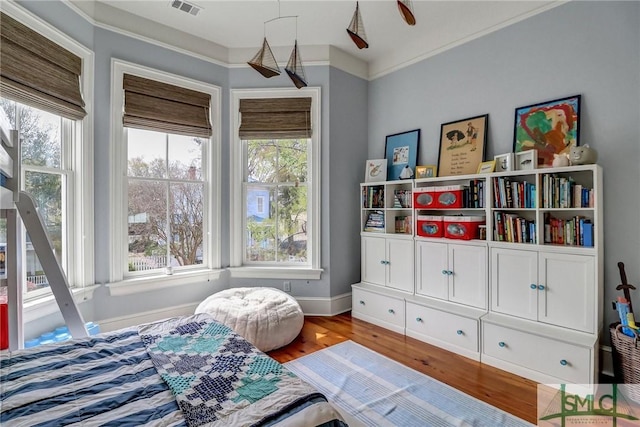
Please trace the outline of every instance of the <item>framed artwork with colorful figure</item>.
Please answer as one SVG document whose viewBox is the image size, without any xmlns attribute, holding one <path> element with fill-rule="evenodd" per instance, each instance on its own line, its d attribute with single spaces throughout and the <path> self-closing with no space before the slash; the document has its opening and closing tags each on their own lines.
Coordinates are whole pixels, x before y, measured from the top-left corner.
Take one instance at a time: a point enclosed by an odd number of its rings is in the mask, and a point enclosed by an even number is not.
<svg viewBox="0 0 640 427">
<path fill-rule="evenodd" d="M 569 97 L 516 108 L 515 113 L 515 120 L 513 152 L 517 153 L 533 149 L 537 150 L 537 167 L 551 167 L 555 154 L 568 154 L 573 146 L 579 146 L 579 128 L 581 95 L 575 95 Z"/>
</svg>

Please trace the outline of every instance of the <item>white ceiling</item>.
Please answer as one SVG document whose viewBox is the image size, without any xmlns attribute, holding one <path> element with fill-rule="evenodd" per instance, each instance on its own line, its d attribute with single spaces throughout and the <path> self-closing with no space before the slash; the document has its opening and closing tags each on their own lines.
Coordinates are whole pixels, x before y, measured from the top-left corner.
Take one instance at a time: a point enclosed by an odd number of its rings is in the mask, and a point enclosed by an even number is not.
<svg viewBox="0 0 640 427">
<path fill-rule="evenodd" d="M 519 21 L 565 2 L 557 0 L 535 1 L 438 1 L 416 0 L 412 2 L 417 24 L 411 27 L 404 22 L 394 0 L 360 0 L 360 9 L 369 45 L 368 49 L 358 49 L 346 32 L 355 9 L 356 1 L 334 0 L 317 1 L 307 0 L 265 0 L 261 1 L 239 0 L 228 1 L 216 0 L 198 0 L 190 2 L 202 8 L 196 17 L 173 8 L 170 0 L 104 0 L 100 1 L 72 0 L 73 4 L 99 23 L 104 22 L 116 28 L 121 21 L 130 33 L 136 31 L 130 16 L 123 15 L 122 11 L 145 18 L 156 25 L 146 25 L 147 37 L 152 36 L 151 26 L 158 31 L 166 31 L 160 24 L 196 38 L 172 37 L 177 47 L 188 49 L 200 40 L 214 43 L 229 51 L 237 50 L 244 53 L 239 57 L 248 60 L 260 47 L 265 34 L 279 62 L 286 62 L 287 58 L 281 58 L 277 52 L 279 46 L 291 50 L 296 33 L 303 62 L 315 54 L 310 51 L 317 46 L 333 46 L 366 63 L 369 77 L 383 74 Z M 233 54 L 225 58 L 213 58 L 229 63 L 235 62 Z M 265 21 L 284 16 L 298 16 L 294 18 L 277 19 L 264 25 Z"/>
</svg>

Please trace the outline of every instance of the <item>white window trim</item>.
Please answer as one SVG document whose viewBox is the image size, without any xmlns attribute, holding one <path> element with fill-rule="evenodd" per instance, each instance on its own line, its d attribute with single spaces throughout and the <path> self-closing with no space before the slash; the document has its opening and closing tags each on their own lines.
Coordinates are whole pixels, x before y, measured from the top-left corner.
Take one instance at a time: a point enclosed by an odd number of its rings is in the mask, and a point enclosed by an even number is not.
<svg viewBox="0 0 640 427">
<path fill-rule="evenodd" d="M 82 64 L 80 86 L 87 114 L 82 120 L 75 121 L 72 131 L 75 138 L 73 142 L 81 141 L 81 144 L 71 143 L 71 151 L 66 154 L 70 156 L 73 179 L 67 195 L 73 201 L 69 204 L 68 239 L 69 256 L 67 276 L 72 287 L 79 288 L 95 283 L 94 275 L 94 175 L 93 113 L 94 85 L 94 53 L 89 49 L 48 23 L 13 2 L 0 1 L 2 11 L 35 31 L 81 58 Z M 38 304 L 38 298 L 29 303 L 35 308 Z"/>
<path fill-rule="evenodd" d="M 217 86 L 112 58 L 111 63 L 111 145 L 110 160 L 112 175 L 110 198 L 111 209 L 110 216 L 111 232 L 110 251 L 110 294 L 121 295 L 149 291 L 147 284 L 156 283 L 154 289 L 158 288 L 158 282 L 162 283 L 161 287 L 174 286 L 199 281 L 206 281 L 219 276 L 216 270 L 220 268 L 221 202 L 220 198 L 221 180 L 221 125 L 221 89 Z M 211 268 L 188 270 L 174 275 L 163 273 L 139 277 L 125 277 L 127 266 L 123 256 L 127 226 L 127 210 L 126 195 L 127 171 L 125 167 L 127 154 L 123 144 L 124 130 L 122 119 L 124 101 L 123 78 L 125 73 L 198 91 L 211 95 L 211 104 L 210 119 L 213 126 L 213 133 L 207 149 L 203 150 L 203 162 L 207 164 L 205 175 L 205 191 L 207 199 L 205 208 L 209 214 L 205 225 L 207 263 Z"/>
<path fill-rule="evenodd" d="M 320 204 L 321 180 L 321 149 L 321 133 L 320 129 L 321 93 L 320 87 L 307 87 L 302 89 L 290 88 L 266 89 L 231 89 L 231 133 L 230 198 L 230 276 L 236 278 L 253 278 L 276 279 L 280 278 L 308 280 L 318 280 L 322 274 L 321 261 L 321 208 Z M 311 97 L 312 134 L 311 153 L 312 158 L 309 163 L 311 182 L 311 196 L 308 214 L 310 226 L 307 230 L 311 237 L 311 261 L 310 266 L 301 267 L 297 266 L 255 266 L 243 265 L 243 241 L 244 237 L 243 206 L 244 199 L 235 195 L 243 195 L 243 170 L 244 172 L 242 145 L 239 136 L 240 117 L 239 108 L 240 99 L 253 98 L 278 98 L 281 97 Z"/>
</svg>

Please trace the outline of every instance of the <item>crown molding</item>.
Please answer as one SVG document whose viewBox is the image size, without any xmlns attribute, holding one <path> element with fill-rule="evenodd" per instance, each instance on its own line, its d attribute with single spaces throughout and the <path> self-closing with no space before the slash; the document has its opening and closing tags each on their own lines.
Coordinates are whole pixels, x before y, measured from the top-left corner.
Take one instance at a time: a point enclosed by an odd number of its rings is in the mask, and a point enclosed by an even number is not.
<svg viewBox="0 0 640 427">
<path fill-rule="evenodd" d="M 249 68 L 247 61 L 252 58 L 260 47 L 230 49 L 210 41 L 126 12 L 103 3 L 97 2 L 61 0 L 69 7 L 94 26 L 106 30 L 187 55 L 228 68 Z M 329 65 L 364 79 L 368 79 L 368 67 L 366 63 L 332 46 L 306 46 L 299 46 L 303 60 L 304 66 L 325 66 Z M 286 65 L 292 47 L 271 47 L 279 64 Z"/>
</svg>

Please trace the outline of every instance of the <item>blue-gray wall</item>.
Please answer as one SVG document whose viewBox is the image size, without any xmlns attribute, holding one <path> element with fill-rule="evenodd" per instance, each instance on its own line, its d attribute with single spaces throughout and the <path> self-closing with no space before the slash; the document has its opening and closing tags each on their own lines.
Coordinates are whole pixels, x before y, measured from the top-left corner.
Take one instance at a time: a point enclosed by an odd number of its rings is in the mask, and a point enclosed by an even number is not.
<svg viewBox="0 0 640 427">
<path fill-rule="evenodd" d="M 369 158 L 383 157 L 385 135 L 409 129 L 422 128 L 418 164 L 437 164 L 441 123 L 489 113 L 487 158 L 512 151 L 515 107 L 582 93 L 580 144 L 587 144 L 598 150 L 604 177 L 605 325 L 615 321 L 617 315 L 608 303 L 620 293 L 614 289 L 620 283 L 617 262 L 624 261 L 630 283 L 640 284 L 640 131 L 640 2 L 615 2 L 573 1 L 373 81 L 369 82 Z"/>
<path fill-rule="evenodd" d="M 226 207 L 230 204 L 229 166 L 230 152 L 230 90 L 237 88 L 291 87 L 292 83 L 285 74 L 267 80 L 250 68 L 227 68 L 90 24 L 60 1 L 27 1 L 19 3 L 30 11 L 93 50 L 95 58 L 94 101 L 94 117 L 95 261 L 95 283 L 104 285 L 109 279 L 109 244 L 112 231 L 109 226 L 110 157 L 110 104 L 111 60 L 115 58 L 208 83 L 221 87 L 221 123 L 213 124 L 221 127 L 222 222 L 220 239 L 222 266 L 229 266 L 229 212 Z M 321 187 L 322 265 L 324 272 L 318 281 L 292 281 L 292 295 L 300 297 L 329 297 L 350 292 L 350 285 L 359 281 L 359 233 L 357 187 L 361 173 L 356 177 L 354 165 L 358 168 L 364 163 L 366 148 L 366 111 L 367 81 L 327 66 L 305 66 L 306 75 L 310 86 L 321 87 L 322 104 L 321 153 L 322 181 Z M 97 321 L 198 302 L 214 291 L 230 286 L 256 285 L 282 287 L 282 280 L 230 279 L 225 275 L 217 282 L 188 285 L 178 289 L 165 289 L 113 298 L 104 286 L 96 290 L 93 299 L 80 305 L 85 317 Z M 46 324 L 56 323 L 59 316 L 50 316 L 31 328 L 34 336 Z M 341 93 L 335 97 L 341 102 L 332 106 L 330 100 L 334 85 Z M 330 126 L 332 114 L 335 120 Z M 357 113 L 350 117 L 352 110 Z M 334 225 L 338 231 L 332 232 Z"/>
<path fill-rule="evenodd" d="M 421 128 L 419 164 L 437 164 L 440 124 L 480 114 L 489 113 L 487 157 L 512 151 L 514 109 L 519 106 L 582 93 L 581 144 L 588 143 L 599 151 L 605 178 L 605 304 L 606 324 L 616 319 L 608 303 L 617 295 L 615 287 L 620 281 L 615 263 L 625 261 L 630 282 L 640 284 L 640 223 L 637 219 L 640 203 L 640 2 L 590 2 L 573 1 L 369 82 L 329 66 L 305 67 L 311 85 L 322 87 L 322 267 L 326 270 L 320 281 L 291 282 L 294 296 L 335 296 L 349 291 L 349 284 L 359 281 L 360 271 L 358 184 L 363 179 L 365 159 L 384 157 L 384 136 L 410 129 Z M 111 56 L 217 85 L 222 88 L 222 204 L 229 206 L 229 90 L 233 88 L 290 87 L 285 76 L 266 80 L 250 69 L 226 68 L 90 25 L 59 1 L 27 1 L 20 4 L 96 51 L 95 105 L 96 282 L 108 280 L 108 255 L 109 165 L 105 162 L 109 151 L 109 93 Z M 114 298 L 103 288 L 97 292 L 90 308 L 82 308 L 99 320 L 162 307 L 199 301 L 216 286 L 256 284 L 256 281 L 234 281 Z M 229 212 L 223 208 L 221 237 L 224 266 L 229 263 Z M 260 284 L 280 286 L 280 280 Z"/>
</svg>

